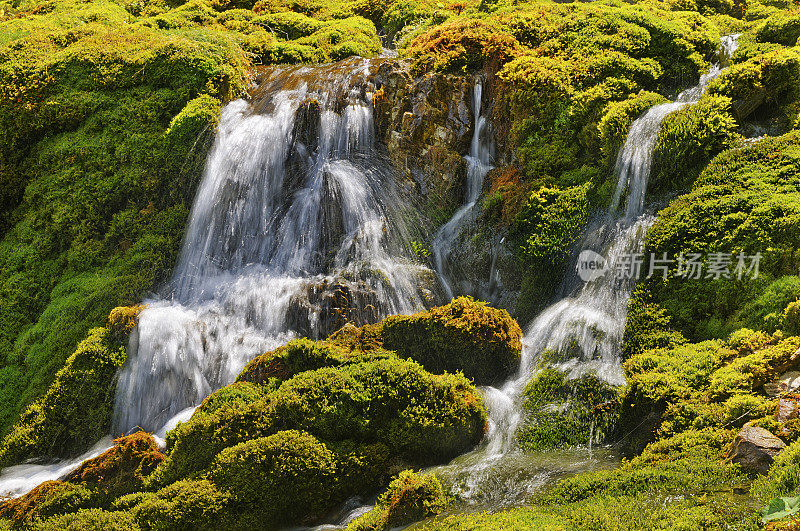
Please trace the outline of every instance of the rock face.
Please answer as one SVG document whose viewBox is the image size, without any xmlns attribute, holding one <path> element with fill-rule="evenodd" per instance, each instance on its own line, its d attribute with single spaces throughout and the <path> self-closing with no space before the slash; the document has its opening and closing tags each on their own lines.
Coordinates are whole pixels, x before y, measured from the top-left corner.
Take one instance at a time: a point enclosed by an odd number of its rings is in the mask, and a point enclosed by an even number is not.
<svg viewBox="0 0 800 531">
<path fill-rule="evenodd" d="M 374 76 L 374 83 L 377 89 L 374 95 L 375 116 L 378 135 L 386 145 L 390 157 L 396 168 L 405 173 L 418 188 L 425 199 L 426 209 L 431 217 L 443 217 L 436 224 L 445 221 L 450 211 L 456 208 L 463 200 L 466 165 L 462 156 L 468 152 L 474 122 L 471 104 L 473 80 L 468 76 L 428 74 L 414 80 L 405 61 L 384 61 Z"/>
<path fill-rule="evenodd" d="M 792 394 L 779 398 L 776 412 L 776 419 L 782 423 L 797 418 L 800 411 L 800 395 L 796 394 Z"/>
<path fill-rule="evenodd" d="M 392 59 L 381 64 L 371 80 L 376 88 L 373 101 L 378 136 L 385 145 L 394 168 L 406 176 L 407 183 L 421 199 L 420 207 L 430 221 L 429 238 L 465 202 L 467 166 L 464 157 L 469 152 L 475 125 L 473 94 L 476 79 L 474 75 L 429 73 L 415 79 L 409 71 L 407 62 Z M 504 289 L 500 276 L 510 275 L 508 264 L 510 253 L 500 234 L 482 220 L 465 222 L 448 259 L 454 291 L 492 302 L 497 307 L 512 308 L 517 296 L 515 289 Z M 481 116 L 493 117 L 494 85 L 490 76 L 484 80 L 481 98 Z M 507 163 L 512 158 L 503 139 L 498 137 L 490 126 L 488 133 L 497 149 L 494 159 L 496 165 Z M 484 184 L 486 189 L 491 179 L 487 178 Z"/>
<path fill-rule="evenodd" d="M 800 371 L 793 370 L 782 374 L 778 379 L 773 382 L 768 383 L 764 385 L 765 392 L 770 396 L 776 396 L 787 393 L 796 393 L 800 392 Z M 800 350 L 791 357 L 792 364 L 800 357 Z"/>
<path fill-rule="evenodd" d="M 767 472 L 775 457 L 785 448 L 785 443 L 766 429 L 748 423 L 741 430 L 728 449 L 726 457 L 732 462 L 739 464 L 743 470 L 754 473 L 763 474 Z"/>
</svg>

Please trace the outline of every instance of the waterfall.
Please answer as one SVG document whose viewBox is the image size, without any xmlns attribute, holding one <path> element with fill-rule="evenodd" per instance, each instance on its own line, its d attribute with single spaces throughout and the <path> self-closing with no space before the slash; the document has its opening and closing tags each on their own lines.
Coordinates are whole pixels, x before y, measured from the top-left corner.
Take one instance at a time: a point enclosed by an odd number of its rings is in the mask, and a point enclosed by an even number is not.
<svg viewBox="0 0 800 531">
<path fill-rule="evenodd" d="M 278 68 L 266 73 L 251 101 L 237 100 L 224 107 L 191 213 L 179 261 L 163 298 L 148 300 L 128 343 L 128 361 L 120 374 L 116 392 L 112 435 L 141 428 L 161 437 L 180 420 L 185 420 L 209 393 L 232 382 L 250 359 L 297 336 L 323 337 L 347 322 L 368 323 L 388 315 L 423 310 L 436 276 L 412 257 L 406 224 L 413 222 L 413 209 L 398 189 L 390 161 L 376 145 L 370 79 L 381 61 L 356 59 L 323 66 Z M 23 465 L 6 469 L 0 479 L 0 493 L 19 495 L 47 479 L 57 478 L 78 466 L 85 457 L 49 465 Z M 111 445 L 106 439 L 90 455 L 95 455 Z"/>
<path fill-rule="evenodd" d="M 625 380 L 620 361 L 621 348 L 628 307 L 634 285 L 633 281 L 622 281 L 612 271 L 586 282 L 564 298 L 542 311 L 528 327 L 524 335 L 522 355 L 518 372 L 500 388 L 487 387 L 482 390 L 489 418 L 485 446 L 442 473 L 452 476 L 456 492 L 465 499 L 486 495 L 485 490 L 493 490 L 501 504 L 515 502 L 515 497 L 532 493 L 543 480 L 542 474 L 526 473 L 518 467 L 526 461 L 514 450 L 516 432 L 523 419 L 523 391 L 536 372 L 536 362 L 540 354 L 548 351 L 557 361 L 556 368 L 567 371 L 570 379 L 591 372 L 612 385 L 623 385 Z M 590 224 L 581 242 L 582 248 L 601 254 L 610 265 L 619 257 L 641 252 L 648 229 L 656 219 L 645 211 L 645 197 L 651 168 L 653 151 L 661 122 L 669 114 L 699 101 L 709 83 L 722 71 L 721 65 L 714 65 L 708 74 L 702 75 L 698 85 L 682 92 L 671 102 L 654 106 L 633 122 L 616 161 L 615 172 L 618 178 L 609 213 Z M 722 38 L 720 61 L 726 61 L 736 49 L 738 34 Z M 498 482 L 498 469 L 512 478 Z"/>
<path fill-rule="evenodd" d="M 403 201 L 396 188 L 390 165 L 376 149 L 367 61 L 355 60 L 326 67 L 278 70 L 267 83 L 280 88 L 267 90 L 262 102 L 236 101 L 225 107 L 193 208 L 170 298 L 148 302 L 130 344 L 130 359 L 118 381 L 113 430 L 124 433 L 138 427 L 154 432 L 181 411 L 198 405 L 205 396 L 234 380 L 247 361 L 295 336 L 323 337 L 346 321 L 370 322 L 386 315 L 418 311 L 424 307 L 420 285 L 424 269 L 405 254 L 406 233 L 400 221 Z M 344 298 L 346 319 L 325 313 L 332 297 Z"/>
<path fill-rule="evenodd" d="M 432 243 L 432 251 L 435 267 L 448 300 L 452 299 L 454 294 L 448 261 L 454 245 L 463 228 L 474 219 L 476 211 L 475 207 L 482 191 L 484 178 L 492 168 L 492 163 L 494 147 L 488 135 L 487 118 L 481 115 L 482 88 L 483 82 L 479 77 L 473 87 L 472 103 L 474 119 L 473 131 L 469 154 L 464 157 L 467 166 L 465 202 L 448 221 L 437 232 Z"/>
</svg>

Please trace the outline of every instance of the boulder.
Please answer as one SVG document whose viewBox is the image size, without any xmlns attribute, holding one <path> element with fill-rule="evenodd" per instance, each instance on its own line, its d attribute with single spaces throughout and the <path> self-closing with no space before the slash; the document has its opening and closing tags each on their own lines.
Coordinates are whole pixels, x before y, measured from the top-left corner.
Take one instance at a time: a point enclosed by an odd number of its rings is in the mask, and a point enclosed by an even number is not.
<svg viewBox="0 0 800 531">
<path fill-rule="evenodd" d="M 774 458 L 787 446 L 781 440 L 766 429 L 747 423 L 737 435 L 727 451 L 726 457 L 729 461 L 739 464 L 743 470 L 754 473 L 766 474 Z"/>
</svg>

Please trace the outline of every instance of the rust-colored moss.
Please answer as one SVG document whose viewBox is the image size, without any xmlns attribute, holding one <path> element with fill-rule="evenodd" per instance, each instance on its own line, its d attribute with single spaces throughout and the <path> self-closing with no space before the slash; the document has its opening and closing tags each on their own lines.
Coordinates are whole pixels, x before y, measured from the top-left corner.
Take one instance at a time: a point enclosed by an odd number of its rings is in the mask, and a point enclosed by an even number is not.
<svg viewBox="0 0 800 531">
<path fill-rule="evenodd" d="M 0 518 L 9 519 L 16 523 L 23 521 L 30 512 L 44 499 L 69 487 L 63 481 L 46 481 L 24 495 L 20 497 L 11 499 L 0 504 Z"/>
<path fill-rule="evenodd" d="M 139 314 L 147 306 L 143 305 L 133 305 L 135 306 L 117 307 L 111 310 L 108 319 L 108 326 L 114 335 L 118 337 L 124 336 L 130 333 L 137 323 Z"/>
<path fill-rule="evenodd" d="M 492 170 L 487 176 L 490 184 L 489 196 L 498 195 L 501 200 L 500 217 L 503 225 L 510 226 L 529 198 L 533 188 L 534 184 L 530 182 L 525 182 L 524 177 L 518 167 L 514 166 L 504 166 Z"/>
<path fill-rule="evenodd" d="M 36 487 L 25 495 L 0 503 L 0 519 L 9 519 L 15 528 L 26 528 L 36 520 L 58 514 L 77 510 L 87 506 L 91 500 L 91 493 L 83 487 L 62 481 L 46 481 Z"/>
<path fill-rule="evenodd" d="M 72 483 L 81 483 L 96 489 L 102 494 L 118 496 L 133 492 L 141 489 L 145 478 L 165 459 L 152 435 L 145 432 L 138 432 L 115 439 L 113 447 L 97 457 L 86 461 L 78 468 L 65 477 L 65 481 Z"/>
</svg>

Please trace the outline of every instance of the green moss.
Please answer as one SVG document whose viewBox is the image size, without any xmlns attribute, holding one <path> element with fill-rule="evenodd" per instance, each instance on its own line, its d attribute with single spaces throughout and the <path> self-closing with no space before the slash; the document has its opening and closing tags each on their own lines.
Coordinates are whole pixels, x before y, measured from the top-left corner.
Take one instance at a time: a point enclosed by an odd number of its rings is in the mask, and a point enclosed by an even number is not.
<svg viewBox="0 0 800 531">
<path fill-rule="evenodd" d="M 253 439 L 223 450 L 215 459 L 209 473 L 209 478 L 223 489 L 231 492 L 237 502 L 243 505 L 244 520 L 254 525 L 271 527 L 294 522 L 300 517 L 319 516 L 329 505 L 336 481 L 336 463 L 334 455 L 325 445 L 307 433 L 291 430 L 279 432 L 268 437 Z"/>
<path fill-rule="evenodd" d="M 110 331 L 104 327 L 91 330 L 87 337 L 67 360 L 65 366 L 55 375 L 55 380 L 43 397 L 28 407 L 13 428 L 0 445 L 0 464 L 6 466 L 28 458 L 42 455 L 59 456 L 76 455 L 107 433 L 110 424 L 114 392 L 114 376 L 126 359 L 125 349 L 109 340 Z"/>
<path fill-rule="evenodd" d="M 382 442 L 396 455 L 420 464 L 435 462 L 452 457 L 476 444 L 484 432 L 485 414 L 480 397 L 474 387 L 463 376 L 446 374 L 437 377 L 426 372 L 416 363 L 394 359 L 385 359 L 348 365 L 338 368 L 323 368 L 298 374 L 261 399 L 252 397 L 221 406 L 208 413 L 202 408 L 168 435 L 171 452 L 166 462 L 155 472 L 153 480 L 164 484 L 206 468 L 221 450 L 247 440 L 270 435 L 282 430 L 295 429 L 308 432 L 324 441 L 354 441 L 366 443 Z"/>
<path fill-rule="evenodd" d="M 654 190 L 671 190 L 688 188 L 711 159 L 722 151 L 734 147 L 738 138 L 736 131 L 737 124 L 731 113 L 731 100 L 725 97 L 715 96 L 703 97 L 697 104 L 667 115 L 662 122 L 654 149 L 652 175 L 649 185 Z"/>
<path fill-rule="evenodd" d="M 190 529 L 209 530 L 218 529 L 229 521 L 224 519 L 230 515 L 226 512 L 230 495 L 216 487 L 213 483 L 205 479 L 198 480 L 180 480 L 156 492 L 141 495 L 129 512 L 143 529 L 163 530 L 176 529 Z"/>
<path fill-rule="evenodd" d="M 752 494 L 765 504 L 777 497 L 797 494 L 800 489 L 800 441 L 796 441 L 785 449 L 776 457 L 774 462 L 771 466 L 767 475 L 759 478 L 752 484 Z"/>
<path fill-rule="evenodd" d="M 619 405 L 617 389 L 607 384 L 594 375 L 586 374 L 574 379 L 567 379 L 566 373 L 548 367 L 542 370 L 525 388 L 525 422 L 521 427 L 517 435 L 521 447 L 527 450 L 536 450 L 602 443 L 613 431 L 616 423 Z"/>
<path fill-rule="evenodd" d="M 119 531 L 138 531 L 140 528 L 131 514 L 120 511 L 108 511 L 97 508 L 92 509 L 85 509 L 72 513 L 55 516 L 43 521 L 36 522 L 32 528 L 38 531 L 75 531 L 96 530 Z"/>
<path fill-rule="evenodd" d="M 67 483 L 60 481 L 46 481 L 19 498 L 8 500 L 0 505 L 0 517 L 9 519 L 15 528 L 23 528 L 29 526 L 39 520 L 61 514 L 73 512 L 86 508 L 94 506 L 97 502 L 96 498 L 90 490 L 84 486 Z"/>
<path fill-rule="evenodd" d="M 665 310 L 673 327 L 690 339 L 725 336 L 743 326 L 755 329 L 765 327 L 767 314 L 781 311 L 796 297 L 794 290 L 797 267 L 796 250 L 800 245 L 791 229 L 800 215 L 800 181 L 794 178 L 793 168 L 798 162 L 797 134 L 790 133 L 781 137 L 765 139 L 749 147 L 727 151 L 714 158 L 701 175 L 691 192 L 676 199 L 658 215 L 658 219 L 648 233 L 645 252 L 674 257 L 682 253 L 730 253 L 729 279 L 691 279 L 670 276 L 665 282 L 660 279 L 652 280 L 647 285 L 653 300 Z M 750 256 L 762 253 L 758 278 L 752 278 L 755 272 L 743 273 L 741 280 L 735 270 L 740 254 Z M 752 260 L 746 258 L 745 268 Z"/>
<path fill-rule="evenodd" d="M 708 88 L 708 94 L 725 96 L 734 100 L 734 112 L 741 120 L 763 105 L 778 105 L 790 123 L 795 124 L 797 110 L 791 103 L 798 101 L 797 81 L 800 76 L 800 56 L 795 48 L 783 48 L 756 56 L 744 62 L 733 65 L 714 80 Z"/>
<path fill-rule="evenodd" d="M 517 215 L 510 229 L 510 234 L 518 244 L 517 259 L 523 271 L 522 289 L 514 311 L 519 320 L 525 322 L 532 318 L 549 300 L 565 270 L 565 263 L 588 220 L 589 206 L 587 194 L 591 183 L 587 183 L 564 189 L 544 187 L 532 193 Z"/>
<path fill-rule="evenodd" d="M 463 531 L 489 531 L 500 529 L 515 531 L 523 531 L 533 529 L 541 529 L 549 531 L 565 531 L 570 528 L 566 519 L 560 516 L 551 514 L 545 509 L 526 507 L 524 508 L 502 511 L 495 513 L 477 513 L 454 515 L 441 518 L 425 524 L 420 528 L 426 531 L 454 530 Z"/>
<path fill-rule="evenodd" d="M 271 380 L 282 381 L 302 372 L 327 367 L 336 367 L 351 363 L 394 357 L 394 354 L 377 347 L 367 353 L 351 350 L 346 347 L 343 335 L 347 330 L 335 334 L 329 342 L 317 342 L 306 339 L 293 340 L 278 348 L 257 357 L 250 361 L 237 378 L 237 381 L 262 384 Z M 342 341 L 342 346 L 337 345 L 335 341 Z"/>
<path fill-rule="evenodd" d="M 416 474 L 408 470 L 402 472 L 390 483 L 388 488 L 379 498 L 375 508 L 355 520 L 346 528 L 350 531 L 381 531 L 404 526 L 440 513 L 445 507 L 447 503 L 447 497 L 441 483 L 435 475 L 429 474 Z"/>
<path fill-rule="evenodd" d="M 787 46 L 794 46 L 800 36 L 800 16 L 795 13 L 781 13 L 772 16 L 765 20 L 758 28 L 756 35 L 757 40 L 761 42 L 769 42 L 781 44 Z"/>
<path fill-rule="evenodd" d="M 651 301 L 651 295 L 640 286 L 634 293 L 628 306 L 626 326 L 623 337 L 623 352 L 626 357 L 651 349 L 670 348 L 683 344 L 687 341 L 682 335 L 671 327 L 671 320 L 665 309 Z"/>
<path fill-rule="evenodd" d="M 767 346 L 747 355 L 735 359 L 727 366 L 716 371 L 711 378 L 709 391 L 713 397 L 725 397 L 739 393 L 745 393 L 757 390 L 766 383 L 777 377 L 792 366 L 795 361 L 794 356 L 800 346 L 800 337 L 792 337 L 773 345 Z"/>
<path fill-rule="evenodd" d="M 711 488 L 730 487 L 741 484 L 746 479 L 735 466 L 722 464 L 716 460 L 693 456 L 689 459 L 662 462 L 657 465 L 634 463 L 626 465 L 617 470 L 606 470 L 578 475 L 561 481 L 547 492 L 543 500 L 555 503 L 567 503 L 585 500 L 598 496 L 634 496 L 645 493 L 660 493 L 695 491 Z"/>
<path fill-rule="evenodd" d="M 486 304 L 460 296 L 447 305 L 409 316 L 392 316 L 378 324 L 383 347 L 396 352 L 401 357 L 408 357 L 422 364 L 426 370 L 435 373 L 462 371 L 466 376 L 481 384 L 497 383 L 508 377 L 517 367 L 521 350 L 521 329 L 515 320 L 511 318 L 507 311 L 490 307 Z"/>
<path fill-rule="evenodd" d="M 738 506 L 725 499 L 710 501 L 701 497 L 689 497 L 689 499 L 671 499 L 667 497 L 655 497 L 651 495 L 635 495 L 637 496 L 600 497 L 565 506 L 558 511 L 565 516 L 575 529 L 609 530 L 607 531 L 626 530 L 634 531 L 643 529 L 668 530 L 680 529 L 685 530 L 726 529 L 730 528 L 755 530 L 760 529 L 759 520 L 752 510 L 745 506 Z"/>
</svg>

